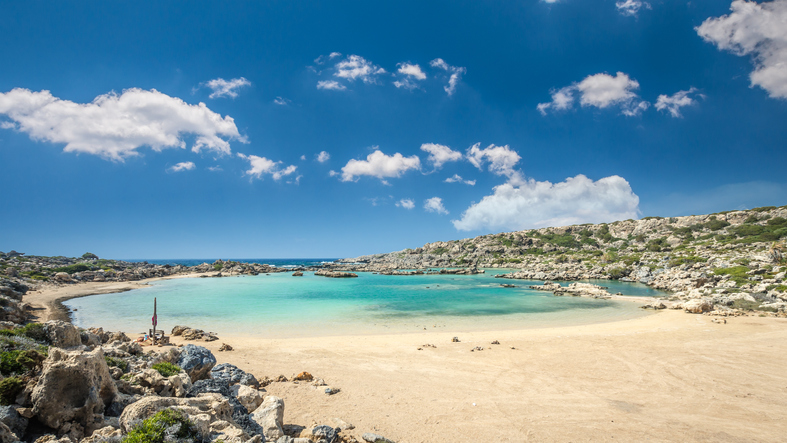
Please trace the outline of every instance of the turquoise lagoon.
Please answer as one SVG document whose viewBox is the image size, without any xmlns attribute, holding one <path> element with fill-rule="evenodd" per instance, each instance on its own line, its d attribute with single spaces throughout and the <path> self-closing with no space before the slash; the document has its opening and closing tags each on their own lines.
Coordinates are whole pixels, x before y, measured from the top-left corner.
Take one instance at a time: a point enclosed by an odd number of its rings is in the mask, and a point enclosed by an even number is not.
<svg viewBox="0 0 787 443">
<path fill-rule="evenodd" d="M 289 273 L 239 277 L 173 279 L 154 282 L 150 287 L 122 293 L 97 295 L 69 300 L 65 304 L 71 309 L 74 323 L 81 327 L 96 326 L 133 333 L 145 331 L 150 328 L 154 298 L 157 299 L 159 328 L 168 331 L 175 325 L 186 325 L 225 335 L 237 335 L 275 338 L 413 332 L 428 330 L 457 331 L 517 329 L 605 322 L 647 315 L 636 303 L 571 297 L 555 297 L 551 293 L 531 290 L 526 286 L 543 283 L 536 281 L 494 279 L 493 275 L 511 271 L 494 269 L 478 275 L 437 275 L 389 276 L 360 272 L 358 278 L 338 279 L 314 276 L 312 272 L 305 272 L 303 277 L 294 277 Z M 655 296 L 664 294 L 644 285 L 603 280 L 590 282 L 608 286 L 611 293 L 621 292 L 625 295 Z M 502 288 L 501 283 L 514 283 L 518 288 Z"/>
</svg>

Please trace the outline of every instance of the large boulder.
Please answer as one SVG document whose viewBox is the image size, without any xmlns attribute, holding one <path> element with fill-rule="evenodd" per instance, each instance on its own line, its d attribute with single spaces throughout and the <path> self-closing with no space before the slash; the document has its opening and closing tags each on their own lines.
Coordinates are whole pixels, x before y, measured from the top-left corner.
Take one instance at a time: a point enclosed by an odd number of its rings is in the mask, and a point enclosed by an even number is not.
<svg viewBox="0 0 787 443">
<path fill-rule="evenodd" d="M 255 376 L 244 371 L 234 365 L 227 363 L 222 363 L 212 368 L 210 372 L 211 378 L 224 381 L 229 385 L 239 384 L 259 388 L 259 383 Z"/>
<path fill-rule="evenodd" d="M 188 344 L 182 348 L 178 360 L 176 364 L 188 373 L 193 383 L 194 382 L 208 378 L 211 370 L 215 366 L 217 361 L 214 355 L 206 348 L 199 346 Z"/>
<path fill-rule="evenodd" d="M 150 388 L 160 396 L 171 397 L 185 397 L 192 387 L 192 383 L 190 378 L 187 374 L 183 372 L 167 377 L 162 376 L 157 370 L 151 369 L 146 369 L 133 378 L 137 384 L 145 388 Z"/>
<path fill-rule="evenodd" d="M 232 411 L 231 415 L 236 424 L 241 427 L 244 431 L 250 435 L 262 434 L 263 430 L 258 424 L 250 418 L 249 411 L 239 399 L 232 395 L 232 390 L 226 382 L 220 380 L 208 379 L 204 379 L 194 383 L 188 393 L 188 397 L 197 397 L 206 394 L 217 394 L 223 396 L 228 402 Z"/>
<path fill-rule="evenodd" d="M 31 400 L 33 404 L 33 412 L 41 423 L 54 429 L 61 433 L 69 432 L 72 436 L 89 435 L 94 430 L 102 427 L 104 409 L 111 404 L 118 393 L 113 380 L 110 375 L 102 350 L 98 348 L 91 352 L 75 351 L 70 352 L 55 348 L 50 348 L 49 355 L 44 363 L 41 375 L 31 394 Z"/>
<path fill-rule="evenodd" d="M 283 429 L 284 401 L 280 398 L 272 395 L 266 397 L 260 407 L 251 414 L 250 418 L 262 428 L 264 436 L 266 440 L 275 441 L 284 435 Z"/>
<path fill-rule="evenodd" d="M 73 324 L 58 320 L 52 320 L 44 323 L 44 330 L 47 335 L 50 342 L 53 346 L 61 348 L 66 348 L 78 346 L 82 344 L 81 336 L 79 331 Z"/>
<path fill-rule="evenodd" d="M 126 407 L 120 417 L 119 423 L 122 430 L 127 433 L 135 426 L 160 411 L 168 408 L 178 410 L 187 415 L 189 419 L 193 420 L 200 433 L 204 435 L 209 434 L 210 423 L 218 421 L 232 422 L 231 407 L 225 398 L 218 394 L 204 394 L 199 397 L 193 398 L 183 398 L 148 396 Z"/>
<path fill-rule="evenodd" d="M 682 306 L 685 311 L 691 313 L 696 313 L 700 314 L 712 310 L 713 305 L 710 301 L 703 299 L 693 299 L 688 301 L 684 302 Z"/>
<path fill-rule="evenodd" d="M 230 391 L 233 397 L 237 399 L 248 411 L 254 411 L 260 406 L 263 401 L 263 397 L 258 390 L 248 386 L 239 384 L 237 384 L 230 387 Z"/>
</svg>

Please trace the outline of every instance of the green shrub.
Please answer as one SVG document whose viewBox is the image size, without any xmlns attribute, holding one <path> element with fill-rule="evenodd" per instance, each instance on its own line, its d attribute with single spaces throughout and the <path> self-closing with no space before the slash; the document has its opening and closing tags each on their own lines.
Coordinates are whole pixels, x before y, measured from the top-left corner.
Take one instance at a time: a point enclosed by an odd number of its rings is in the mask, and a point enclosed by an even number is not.
<svg viewBox="0 0 787 443">
<path fill-rule="evenodd" d="M 176 365 L 166 362 L 156 363 L 156 364 L 152 365 L 152 369 L 158 371 L 162 376 L 167 377 L 178 374 L 180 372 L 181 368 Z"/>
<path fill-rule="evenodd" d="M 632 254 L 633 255 L 624 256 L 621 258 L 624 264 L 628 266 L 632 266 L 633 264 L 637 263 L 641 260 L 641 256 L 640 255 Z"/>
<path fill-rule="evenodd" d="M 713 270 L 714 274 L 719 275 L 729 275 L 731 280 L 737 283 L 739 286 L 743 284 L 750 283 L 747 273 L 749 270 L 749 268 L 745 266 L 734 266 L 727 268 L 718 268 Z"/>
<path fill-rule="evenodd" d="M 448 249 L 444 247 L 439 247 L 441 248 L 437 248 L 432 251 L 432 254 L 437 255 L 441 255 L 449 251 L 448 250 Z"/>
<path fill-rule="evenodd" d="M 125 360 L 118 358 L 107 356 L 105 356 L 105 358 L 106 362 L 109 367 L 116 367 L 120 368 L 123 372 L 127 372 L 128 364 Z"/>
<path fill-rule="evenodd" d="M 559 247 L 572 248 L 578 248 L 581 246 L 580 242 L 575 239 L 572 234 L 557 234 L 552 233 L 548 234 L 544 234 L 540 236 L 541 240 L 547 243 L 555 245 Z"/>
<path fill-rule="evenodd" d="M 766 206 L 764 207 L 760 207 L 752 209 L 751 211 L 758 212 L 767 212 L 778 208 L 774 206 Z"/>
<path fill-rule="evenodd" d="M 90 267 L 87 265 L 79 263 L 80 264 L 75 264 L 57 268 L 54 268 L 52 271 L 56 273 L 59 272 L 64 272 L 69 274 L 73 274 L 77 272 L 82 272 L 90 270 Z"/>
<path fill-rule="evenodd" d="M 166 441 L 172 441 L 172 437 L 189 441 L 198 441 L 199 437 L 195 426 L 182 412 L 171 409 L 164 409 L 141 423 L 132 429 L 122 441 L 124 443 L 163 443 Z"/>
<path fill-rule="evenodd" d="M 669 249 L 669 244 L 665 238 L 658 238 L 650 240 L 647 244 L 647 250 L 653 252 L 660 252 L 665 249 Z"/>
<path fill-rule="evenodd" d="M 15 403 L 15 399 L 24 386 L 23 381 L 18 377 L 9 377 L 0 381 L 0 405 L 7 406 Z"/>
<path fill-rule="evenodd" d="M 702 263 L 707 262 L 707 258 L 705 258 L 698 256 L 685 256 L 681 257 L 677 257 L 671 260 L 669 264 L 670 267 L 674 267 L 679 266 L 685 264 L 689 264 Z"/>
<path fill-rule="evenodd" d="M 35 350 L 11 350 L 0 353 L 0 371 L 3 375 L 22 374 L 29 372 L 29 371 L 42 363 L 45 358 L 45 356 Z"/>
<path fill-rule="evenodd" d="M 612 279 L 618 279 L 625 276 L 625 271 L 623 268 L 619 268 L 615 267 L 617 268 L 612 268 L 607 270 L 608 276 Z"/>
<path fill-rule="evenodd" d="M 715 216 L 711 216 L 707 222 L 703 224 L 704 228 L 712 231 L 716 231 L 724 228 L 731 225 L 730 223 L 724 220 L 718 220 Z"/>
<path fill-rule="evenodd" d="M 44 330 L 44 326 L 39 323 L 30 323 L 22 327 L 11 330 L 0 330 L 0 336 L 11 337 L 25 337 L 33 340 L 39 343 L 49 344 L 49 339 Z"/>
<path fill-rule="evenodd" d="M 774 284 L 772 285 L 768 285 L 766 289 L 769 291 L 774 290 L 778 292 L 787 292 L 787 285 L 782 284 L 778 285 Z"/>
<path fill-rule="evenodd" d="M 215 271 L 219 271 L 224 268 L 222 267 L 224 266 L 223 263 L 215 263 L 213 266 L 213 267 Z"/>
<path fill-rule="evenodd" d="M 766 230 L 763 226 L 750 224 L 743 224 L 731 229 L 732 233 L 733 233 L 739 237 L 746 237 L 755 236 L 760 234 L 766 231 Z"/>
<path fill-rule="evenodd" d="M 98 259 L 99 257 L 95 254 L 88 252 L 87 252 L 80 257 L 83 259 Z"/>
</svg>

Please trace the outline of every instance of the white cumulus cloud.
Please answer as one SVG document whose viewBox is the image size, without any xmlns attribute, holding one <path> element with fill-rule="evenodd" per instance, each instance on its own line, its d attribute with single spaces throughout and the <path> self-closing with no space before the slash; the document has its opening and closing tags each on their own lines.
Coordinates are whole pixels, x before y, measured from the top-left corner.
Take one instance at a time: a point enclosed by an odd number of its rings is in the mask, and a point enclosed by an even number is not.
<svg viewBox="0 0 787 443">
<path fill-rule="evenodd" d="M 278 96 L 273 100 L 273 103 L 282 106 L 286 106 L 290 104 L 291 104 L 291 100 Z"/>
<path fill-rule="evenodd" d="M 329 160 L 330 159 L 330 155 L 329 153 L 325 151 L 321 151 L 316 157 L 316 160 L 321 163 L 323 163 Z"/>
<path fill-rule="evenodd" d="M 434 197 L 427 199 L 424 203 L 424 209 L 429 212 L 434 212 L 440 214 L 446 214 L 450 213 L 446 210 L 440 197 Z"/>
<path fill-rule="evenodd" d="M 418 64 L 404 63 L 400 63 L 396 66 L 400 67 L 397 72 L 402 77 L 392 83 L 398 88 L 404 88 L 410 90 L 420 87 L 416 81 L 421 81 L 426 79 L 426 76 Z"/>
<path fill-rule="evenodd" d="M 195 163 L 188 161 L 190 162 L 181 162 L 176 164 L 167 169 L 170 172 L 174 172 L 187 171 L 195 169 L 196 167 Z"/>
<path fill-rule="evenodd" d="M 420 150 L 430 153 L 427 160 L 432 163 L 434 168 L 437 169 L 441 168 L 444 163 L 462 160 L 463 156 L 461 152 L 451 150 L 450 147 L 444 145 L 429 143 L 421 144 Z"/>
<path fill-rule="evenodd" d="M 696 103 L 696 99 L 690 96 L 696 93 L 697 89 L 693 87 L 688 90 L 681 90 L 670 96 L 664 94 L 659 95 L 655 104 L 655 108 L 660 111 L 668 111 L 672 117 L 678 118 L 683 117 L 679 109 L 683 107 L 692 105 Z M 700 98 L 704 95 L 699 94 Z"/>
<path fill-rule="evenodd" d="M 641 9 L 651 9 L 651 5 L 647 2 L 642 1 L 638 0 L 623 0 L 621 1 L 617 1 L 615 5 L 619 13 L 623 15 L 632 16 L 636 17 Z"/>
<path fill-rule="evenodd" d="M 489 163 L 488 170 L 497 175 L 507 176 L 512 179 L 520 175 L 518 171 L 514 170 L 514 166 L 518 163 L 521 158 L 517 152 L 511 149 L 508 145 L 500 146 L 490 145 L 486 148 L 480 150 L 480 143 L 476 143 L 467 150 L 466 159 L 477 168 L 481 170 L 485 163 Z"/>
<path fill-rule="evenodd" d="M 357 55 L 350 55 L 335 65 L 336 70 L 334 76 L 346 79 L 352 81 L 359 79 L 366 83 L 376 83 L 378 75 L 386 73 L 384 69 L 375 65 L 362 57 Z"/>
<path fill-rule="evenodd" d="M 236 79 L 226 80 L 220 78 L 214 79 L 206 82 L 203 84 L 212 90 L 212 92 L 209 96 L 209 98 L 214 98 L 227 97 L 236 98 L 238 94 L 237 90 L 244 86 L 250 86 L 252 83 L 243 77 L 235 78 Z"/>
<path fill-rule="evenodd" d="M 318 81 L 317 85 L 317 89 L 334 90 L 345 90 L 347 87 L 333 80 L 321 80 L 323 81 Z"/>
<path fill-rule="evenodd" d="M 394 204 L 398 207 L 401 207 L 409 210 L 414 208 L 415 204 L 413 200 L 411 199 L 402 199 Z"/>
<path fill-rule="evenodd" d="M 280 168 L 282 161 L 273 161 L 264 157 L 253 155 L 245 155 L 239 152 L 237 156 L 249 162 L 251 168 L 244 173 L 254 178 L 262 179 L 265 174 L 271 175 L 274 180 L 278 181 L 283 177 L 294 173 L 297 169 L 297 167 L 293 165 L 288 166 L 284 169 Z"/>
<path fill-rule="evenodd" d="M 649 107 L 649 103 L 640 99 L 635 92 L 639 87 L 639 83 L 624 73 L 619 72 L 614 76 L 603 73 L 588 76 L 580 82 L 551 92 L 552 102 L 538 104 L 537 109 L 544 115 L 550 110 L 558 111 L 572 108 L 575 100 L 575 94 L 579 94 L 579 101 L 582 106 L 592 106 L 602 109 L 615 106 L 620 108 L 622 114 L 629 116 L 634 116 L 638 115 Z"/>
<path fill-rule="evenodd" d="M 476 180 L 466 180 L 457 174 L 454 174 L 453 176 L 445 179 L 444 182 L 449 183 L 463 183 L 468 185 L 473 186 L 476 184 Z"/>
<path fill-rule="evenodd" d="M 443 59 L 437 58 L 430 62 L 430 67 L 441 69 L 445 71 L 449 74 L 448 85 L 444 86 L 444 89 L 449 96 L 451 96 L 455 93 L 457 85 L 461 79 L 462 75 L 466 73 L 466 68 L 448 65 Z"/>
<path fill-rule="evenodd" d="M 471 205 L 462 215 L 461 219 L 452 221 L 456 229 L 466 231 L 485 229 L 493 231 L 506 230 L 515 230 L 585 223 L 601 223 L 638 217 L 639 211 L 638 207 L 639 199 L 626 180 L 618 176 L 612 176 L 593 181 L 582 174 L 559 183 L 541 182 L 530 179 L 518 186 L 508 183 L 495 187 L 492 195 L 485 196 L 480 202 Z"/>
<path fill-rule="evenodd" d="M 705 20 L 696 30 L 703 39 L 718 46 L 722 50 L 727 50 L 739 56 L 752 55 L 754 59 L 755 70 L 750 74 L 751 83 L 765 89 L 770 97 L 787 99 L 787 0 L 777 0 L 760 3 L 736 0 L 731 3 L 732 14 Z"/>
<path fill-rule="evenodd" d="M 367 156 L 366 160 L 351 159 L 342 169 L 342 181 L 352 181 L 361 176 L 371 176 L 381 179 L 398 177 L 408 170 L 413 169 L 421 169 L 420 159 L 416 156 L 406 157 L 399 153 L 389 156 L 377 149 L 372 153 Z"/>
<path fill-rule="evenodd" d="M 77 103 L 55 97 L 48 91 L 33 92 L 27 89 L 16 88 L 6 93 L 0 93 L 0 112 L 15 122 L 17 130 L 29 134 L 32 139 L 66 144 L 63 151 L 92 154 L 116 161 L 120 161 L 138 154 L 137 149 L 143 146 L 148 146 L 157 152 L 165 148 L 186 148 L 182 135 L 190 134 L 197 136 L 191 150 L 197 152 L 205 149 L 221 154 L 231 153 L 229 140 L 234 139 L 245 142 L 231 117 L 224 117 L 212 111 L 203 103 L 191 105 L 178 98 L 169 96 L 155 90 L 129 89 L 119 95 L 113 92 L 96 97 L 91 103 Z"/>
</svg>

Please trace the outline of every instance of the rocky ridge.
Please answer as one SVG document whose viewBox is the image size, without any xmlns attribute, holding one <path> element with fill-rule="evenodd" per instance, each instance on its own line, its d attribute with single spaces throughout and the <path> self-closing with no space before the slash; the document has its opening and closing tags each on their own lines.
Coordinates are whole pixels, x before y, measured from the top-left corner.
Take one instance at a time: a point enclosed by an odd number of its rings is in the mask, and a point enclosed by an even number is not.
<svg viewBox="0 0 787 443">
<path fill-rule="evenodd" d="M 469 270 L 484 268 L 509 268 L 512 272 L 497 277 L 509 279 L 538 280 L 548 282 L 600 279 L 640 282 L 671 293 L 672 302 L 683 302 L 696 299 L 706 300 L 704 311 L 751 310 L 784 314 L 787 309 L 787 282 L 785 278 L 785 239 L 787 235 L 787 205 L 672 218 L 654 217 L 600 224 L 588 224 L 536 229 L 488 235 L 453 241 L 429 243 L 417 248 L 340 260 L 328 266 L 332 269 L 374 272 L 392 275 L 409 275 L 440 272 L 441 268 L 455 268 Z"/>
</svg>

